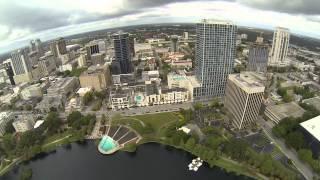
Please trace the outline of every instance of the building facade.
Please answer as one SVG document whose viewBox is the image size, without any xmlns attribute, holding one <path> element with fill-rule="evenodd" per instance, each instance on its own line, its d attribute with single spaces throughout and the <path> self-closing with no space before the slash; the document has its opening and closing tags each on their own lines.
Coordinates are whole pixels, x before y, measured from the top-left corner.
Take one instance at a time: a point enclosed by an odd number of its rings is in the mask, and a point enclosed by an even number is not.
<svg viewBox="0 0 320 180">
<path fill-rule="evenodd" d="M 275 31 L 274 32 L 273 39 L 272 48 L 270 52 L 268 64 L 270 66 L 277 66 L 275 67 L 287 66 L 288 64 L 287 57 L 288 49 L 289 45 L 290 35 L 289 29 L 280 27 L 277 27 Z"/>
<path fill-rule="evenodd" d="M 12 113 L 10 112 L 0 112 L 0 136 L 3 136 L 5 133 L 5 129 L 8 123 L 11 119 L 12 117 Z"/>
<path fill-rule="evenodd" d="M 120 32 L 116 34 L 115 34 L 112 36 L 114 44 L 115 58 L 115 59 L 118 63 L 120 68 L 120 73 L 123 74 L 127 74 L 133 72 L 133 69 L 131 59 L 131 55 L 129 41 L 129 35 L 128 33 L 124 33 Z"/>
<path fill-rule="evenodd" d="M 236 44 L 236 40 L 237 26 L 230 22 L 211 20 L 207 20 L 205 19 L 196 25 L 196 39 L 195 74 L 198 80 L 201 85 L 201 87 L 195 89 L 194 96 L 195 101 L 204 100 L 209 100 L 215 97 L 219 97 L 224 96 L 225 92 L 226 82 L 228 75 L 233 72 L 233 67 L 235 56 Z"/>
<path fill-rule="evenodd" d="M 264 78 L 256 73 L 252 72 L 242 72 L 239 74 L 230 74 L 227 83 L 225 101 L 225 105 L 226 107 L 232 115 L 232 124 L 238 129 L 242 129 L 250 126 L 254 124 L 258 116 L 263 98 L 265 87 L 263 84 Z"/>
<path fill-rule="evenodd" d="M 267 70 L 268 62 L 269 50 L 268 46 L 256 44 L 254 45 L 252 45 L 249 50 L 248 61 L 248 65 L 247 67 L 248 71 L 266 72 Z"/>
<path fill-rule="evenodd" d="M 99 66 L 97 67 L 91 67 L 86 71 L 81 74 L 79 78 L 81 87 L 84 88 L 88 87 L 93 88 L 98 91 L 100 91 L 107 88 L 111 83 L 111 78 L 110 71 L 108 66 L 104 66 L 100 67 Z"/>
</svg>

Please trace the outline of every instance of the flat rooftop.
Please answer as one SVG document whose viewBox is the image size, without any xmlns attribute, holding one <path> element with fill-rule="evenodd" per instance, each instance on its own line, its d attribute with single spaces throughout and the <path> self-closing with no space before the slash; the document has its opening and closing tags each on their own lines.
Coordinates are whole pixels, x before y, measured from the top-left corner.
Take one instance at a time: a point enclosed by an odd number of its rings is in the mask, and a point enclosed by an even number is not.
<svg viewBox="0 0 320 180">
<path fill-rule="evenodd" d="M 320 116 L 318 116 L 316 117 L 311 119 L 304 122 L 300 123 L 300 127 L 301 126 L 313 136 L 319 141 L 320 141 Z"/>
<path fill-rule="evenodd" d="M 289 102 L 291 103 L 287 103 L 278 105 L 267 106 L 268 110 L 275 114 L 277 116 L 281 119 L 288 117 L 298 117 L 302 116 L 305 111 L 305 110 L 296 103 L 294 102 Z"/>
<path fill-rule="evenodd" d="M 264 84 L 263 84 L 266 79 L 266 78 L 263 74 L 252 72 L 251 72 L 245 71 L 247 72 L 242 72 L 239 74 L 230 74 L 229 76 L 229 80 L 230 80 L 236 84 L 242 89 L 248 93 L 253 93 L 264 92 L 265 88 Z"/>
</svg>

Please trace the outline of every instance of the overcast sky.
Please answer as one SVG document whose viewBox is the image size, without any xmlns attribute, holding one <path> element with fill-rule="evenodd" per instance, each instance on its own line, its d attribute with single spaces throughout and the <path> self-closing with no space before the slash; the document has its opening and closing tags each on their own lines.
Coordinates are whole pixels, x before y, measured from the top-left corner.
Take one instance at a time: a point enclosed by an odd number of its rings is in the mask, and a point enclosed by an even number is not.
<svg viewBox="0 0 320 180">
<path fill-rule="evenodd" d="M 0 53 L 19 47 L 27 45 L 28 41 L 34 38 L 41 38 L 43 41 L 63 36 L 95 30 L 121 26 L 141 24 L 176 22 L 189 22 L 194 23 L 203 18 L 210 18 L 230 20 L 241 26 L 247 26 L 267 28 L 271 29 L 277 26 L 281 26 L 289 28 L 294 33 L 320 38 L 320 0 L 212 0 L 205 1 L 191 0 L 0 0 Z"/>
</svg>

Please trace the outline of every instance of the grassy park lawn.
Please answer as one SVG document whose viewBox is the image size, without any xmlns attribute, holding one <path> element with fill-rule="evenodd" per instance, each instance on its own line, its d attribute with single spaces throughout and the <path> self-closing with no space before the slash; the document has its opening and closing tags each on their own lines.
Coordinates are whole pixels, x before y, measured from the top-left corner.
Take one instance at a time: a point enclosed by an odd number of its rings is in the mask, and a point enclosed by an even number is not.
<svg viewBox="0 0 320 180">
<path fill-rule="evenodd" d="M 161 129 L 172 123 L 177 122 L 180 120 L 180 114 L 175 112 L 165 112 L 167 113 L 148 114 L 144 115 L 130 116 L 125 116 L 117 115 L 112 118 L 112 123 L 114 124 L 118 124 L 127 125 L 129 126 L 138 132 L 141 136 L 146 137 L 158 137 L 160 134 Z"/>
</svg>

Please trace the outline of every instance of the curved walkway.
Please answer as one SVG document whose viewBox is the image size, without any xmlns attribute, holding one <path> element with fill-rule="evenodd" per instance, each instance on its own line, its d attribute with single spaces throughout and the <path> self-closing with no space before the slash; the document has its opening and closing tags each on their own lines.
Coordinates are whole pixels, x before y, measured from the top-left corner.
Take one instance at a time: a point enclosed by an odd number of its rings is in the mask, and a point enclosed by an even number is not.
<svg viewBox="0 0 320 180">
<path fill-rule="evenodd" d="M 136 118 L 126 117 L 127 118 L 124 117 L 119 119 L 122 120 L 129 120 L 127 119 L 132 120 L 138 121 L 143 127 L 146 127 L 145 123 L 142 121 Z"/>
</svg>

